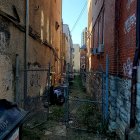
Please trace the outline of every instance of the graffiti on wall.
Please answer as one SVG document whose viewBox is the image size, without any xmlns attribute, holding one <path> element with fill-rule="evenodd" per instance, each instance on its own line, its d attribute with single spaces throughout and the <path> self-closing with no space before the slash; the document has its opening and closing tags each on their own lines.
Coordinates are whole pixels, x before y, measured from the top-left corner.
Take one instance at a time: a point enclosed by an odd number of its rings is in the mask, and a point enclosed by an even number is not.
<svg viewBox="0 0 140 140">
<path fill-rule="evenodd" d="M 6 40 L 5 33 L 4 32 L 0 32 L 0 50 L 3 50 L 6 46 Z"/>
<path fill-rule="evenodd" d="M 131 4 L 136 0 L 126 0 L 128 1 L 127 4 L 127 9 L 130 9 Z"/>
<path fill-rule="evenodd" d="M 123 69 L 124 75 L 130 78 L 132 77 L 132 70 L 133 64 L 130 58 L 128 58 L 126 62 L 126 63 L 123 64 Z"/>
<path fill-rule="evenodd" d="M 12 83 L 13 77 L 12 72 L 10 73 L 11 72 L 7 73 L 9 72 L 5 73 L 7 74 L 1 81 L 2 85 L 2 89 L 0 89 L 4 92 L 6 92 L 12 89 Z"/>
<path fill-rule="evenodd" d="M 10 35 L 9 26 L 9 22 L 2 17 L 0 17 L 0 24 L 1 22 L 0 29 L 0 52 L 2 52 L 6 50 L 9 45 L 10 41 Z"/>
<path fill-rule="evenodd" d="M 40 74 L 37 72 L 32 72 L 30 79 L 30 85 L 35 87 L 40 86 L 40 81 L 39 83 L 40 78 Z"/>
<path fill-rule="evenodd" d="M 134 14 L 129 17 L 128 18 L 125 22 L 125 33 L 129 33 L 133 26 L 134 27 L 136 24 L 136 15 Z"/>
<path fill-rule="evenodd" d="M 40 79 L 41 73 L 37 71 L 31 71 L 29 75 L 29 80 L 30 86 L 35 87 L 41 86 L 40 85 Z M 28 63 L 29 70 L 30 69 L 39 69 L 40 68 L 40 64 L 37 62 L 33 62 L 35 63 Z"/>
<path fill-rule="evenodd" d="M 5 55 L 0 55 L 0 92 L 1 90 L 0 94 L 0 98 L 6 98 L 8 100 L 12 101 L 13 99 L 13 91 L 14 93 L 13 88 L 13 83 L 14 85 L 13 81 L 13 77 L 14 79 L 13 74 L 12 65 L 11 61 L 9 57 Z"/>
</svg>

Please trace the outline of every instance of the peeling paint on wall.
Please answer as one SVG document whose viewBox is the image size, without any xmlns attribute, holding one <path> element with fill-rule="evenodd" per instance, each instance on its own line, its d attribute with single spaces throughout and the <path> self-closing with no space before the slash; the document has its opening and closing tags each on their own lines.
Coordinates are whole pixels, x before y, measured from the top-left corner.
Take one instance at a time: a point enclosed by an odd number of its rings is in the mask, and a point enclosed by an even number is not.
<svg viewBox="0 0 140 140">
<path fill-rule="evenodd" d="M 126 63 L 123 64 L 123 69 L 124 75 L 131 78 L 132 76 L 132 70 L 133 64 L 130 58 L 128 58 L 126 62 Z"/>
<path fill-rule="evenodd" d="M 1 71 L 0 78 L 0 98 L 3 99 L 7 99 L 11 101 L 15 100 L 14 99 L 13 88 L 13 74 L 11 61 L 9 57 L 5 55 L 0 55 L 0 73 Z"/>
<path fill-rule="evenodd" d="M 5 49 L 6 45 L 6 40 L 5 33 L 4 32 L 0 32 L 0 50 L 1 50 Z"/>
<path fill-rule="evenodd" d="M 40 76 L 39 72 L 32 72 L 30 80 L 30 86 L 36 86 L 34 87 L 40 86 L 39 79 L 40 81 Z"/>
<path fill-rule="evenodd" d="M 128 18 L 125 22 L 125 33 L 129 33 L 133 26 L 134 27 L 136 24 L 136 15 L 134 14 Z"/>
<path fill-rule="evenodd" d="M 41 73 L 37 71 L 32 71 L 29 75 L 29 80 L 30 86 L 35 87 L 41 86 L 40 85 L 40 81 Z M 32 63 L 29 64 L 29 68 L 32 69 L 39 69 L 40 68 L 39 63 L 35 62 L 37 63 L 30 64 Z"/>
<path fill-rule="evenodd" d="M 5 51 L 9 44 L 10 40 L 10 36 L 9 27 L 8 29 L 9 24 L 6 20 L 1 17 L 0 18 L 0 24 L 1 22 L 0 29 L 0 52 L 1 52 Z"/>
<path fill-rule="evenodd" d="M 34 96 L 38 96 L 42 93 L 44 92 L 42 90 L 41 92 L 42 84 L 42 79 L 41 79 L 43 75 L 44 74 L 40 71 L 30 71 L 28 74 L 28 95 L 32 97 Z M 40 69 L 40 64 L 37 62 L 33 63 L 29 63 L 28 65 L 28 69 L 32 70 L 39 69 Z"/>
</svg>

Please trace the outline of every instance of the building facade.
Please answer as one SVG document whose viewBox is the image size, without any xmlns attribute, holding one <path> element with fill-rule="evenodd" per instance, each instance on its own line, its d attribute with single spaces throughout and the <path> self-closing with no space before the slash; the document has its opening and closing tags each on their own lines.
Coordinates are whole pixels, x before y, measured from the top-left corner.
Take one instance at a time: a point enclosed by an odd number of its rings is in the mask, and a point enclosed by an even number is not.
<svg viewBox="0 0 140 140">
<path fill-rule="evenodd" d="M 83 31 L 81 35 L 81 46 L 82 46 L 87 44 L 87 26 Z"/>
<path fill-rule="evenodd" d="M 137 11 L 136 13 L 137 7 L 137 0 L 101 0 L 88 0 L 88 30 L 87 39 L 88 49 L 89 71 L 96 71 L 105 72 L 107 67 L 106 62 L 107 55 L 109 59 L 109 109 L 108 107 L 109 115 L 109 130 L 114 131 L 118 133 L 121 139 L 125 139 L 129 134 L 125 132 L 133 126 L 133 128 L 137 128 L 136 132 L 139 132 L 139 109 L 140 107 L 138 103 L 139 101 L 139 95 L 132 91 L 134 85 L 133 83 L 134 75 L 132 75 L 133 71 L 133 66 L 135 61 L 136 53 L 136 33 L 137 17 L 136 19 Z M 136 98 L 137 103 L 134 106 L 133 102 L 135 102 L 133 98 L 133 93 Z M 139 93 L 139 84 L 137 80 L 137 93 Z"/>
<path fill-rule="evenodd" d="M 67 58 L 66 56 L 66 62 L 69 66 L 69 69 L 71 73 L 73 70 L 73 45 L 71 33 L 68 25 L 67 24 L 63 24 L 63 34 L 64 32 L 67 37 L 68 42 L 68 46 L 66 48 L 66 54 Z"/>
<path fill-rule="evenodd" d="M 78 44 L 73 44 L 74 51 L 73 54 L 74 55 L 73 62 L 73 68 L 74 72 L 80 72 L 80 45 Z"/>
<path fill-rule="evenodd" d="M 86 71 L 86 64 L 87 54 L 87 50 L 86 45 L 83 45 L 80 49 L 80 70 L 82 71 Z"/>
<path fill-rule="evenodd" d="M 28 16 L 29 16 L 28 26 L 26 24 L 27 23 L 25 19 L 28 19 L 27 15 L 25 15 L 27 7 L 26 6 L 26 1 L 19 1 L 15 0 L 7 1 L 0 0 L 0 19 L 1 23 L 0 28 L 0 58 L 1 56 L 0 63 L 0 71 L 2 74 L 0 77 L 0 86 L 2 90 L 0 92 L 0 98 L 9 100 L 19 102 L 29 96 L 31 97 L 41 95 L 43 94 L 45 89 L 48 84 L 48 77 L 47 73 L 50 63 L 51 72 L 55 73 L 54 74 L 52 80 L 52 84 L 56 84 L 60 71 L 60 49 L 61 45 L 62 19 L 62 0 L 49 0 L 45 1 L 45 0 L 38 1 L 30 0 L 29 3 L 29 12 Z M 25 34 L 27 27 L 29 28 L 29 35 Z M 25 71 L 27 72 L 26 74 L 27 78 L 25 81 Z M 26 58 L 26 65 L 25 63 L 25 57 Z M 25 35 L 27 36 L 25 40 Z M 26 71 L 25 68 L 25 64 L 26 66 Z M 44 69 L 44 71 L 40 70 Z"/>
</svg>

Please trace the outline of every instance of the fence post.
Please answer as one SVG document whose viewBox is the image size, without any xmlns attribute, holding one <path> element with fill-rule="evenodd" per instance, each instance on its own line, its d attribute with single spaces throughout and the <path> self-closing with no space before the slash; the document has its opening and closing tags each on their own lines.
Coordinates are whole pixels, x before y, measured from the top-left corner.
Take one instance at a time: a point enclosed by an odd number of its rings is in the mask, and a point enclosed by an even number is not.
<svg viewBox="0 0 140 140">
<path fill-rule="evenodd" d="M 47 77 L 48 83 L 47 88 L 47 92 L 48 104 L 50 103 L 50 71 L 51 73 L 50 62 L 48 65 L 48 72 Z"/>
<path fill-rule="evenodd" d="M 67 84 L 64 88 L 65 102 L 65 113 L 64 111 L 65 123 L 66 127 L 68 127 L 69 115 L 69 104 L 68 100 L 69 102 L 68 92 L 68 88 Z"/>
<path fill-rule="evenodd" d="M 107 53 L 106 58 L 106 108 L 105 113 L 106 111 L 105 116 L 106 122 L 108 119 L 108 102 L 109 88 L 109 57 Z"/>
<path fill-rule="evenodd" d="M 102 111 L 103 121 L 103 125 L 105 121 L 105 96 L 104 98 L 105 94 L 104 96 L 105 92 L 104 83 L 104 73 L 102 73 Z"/>
<path fill-rule="evenodd" d="M 64 88 L 65 102 L 65 110 L 64 114 L 65 118 L 65 124 L 67 128 L 69 124 L 69 122 L 68 124 L 69 118 L 69 90 L 68 85 L 69 87 L 69 80 L 68 82 L 69 76 L 69 64 L 67 64 L 66 67 L 66 77 L 65 78 L 66 84 Z"/>
</svg>

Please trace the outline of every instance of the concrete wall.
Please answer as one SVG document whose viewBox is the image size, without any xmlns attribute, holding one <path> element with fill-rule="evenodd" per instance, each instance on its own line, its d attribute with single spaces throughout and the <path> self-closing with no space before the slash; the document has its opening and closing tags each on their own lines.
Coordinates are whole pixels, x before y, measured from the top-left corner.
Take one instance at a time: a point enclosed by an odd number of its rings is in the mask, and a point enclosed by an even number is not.
<svg viewBox="0 0 140 140">
<path fill-rule="evenodd" d="M 129 80 L 113 76 L 110 76 L 109 79 L 109 129 L 112 133 L 112 131 L 116 131 L 122 140 L 123 139 L 125 138 L 125 130 L 128 129 L 130 121 L 130 117 L 131 97 L 131 80 Z"/>
</svg>

